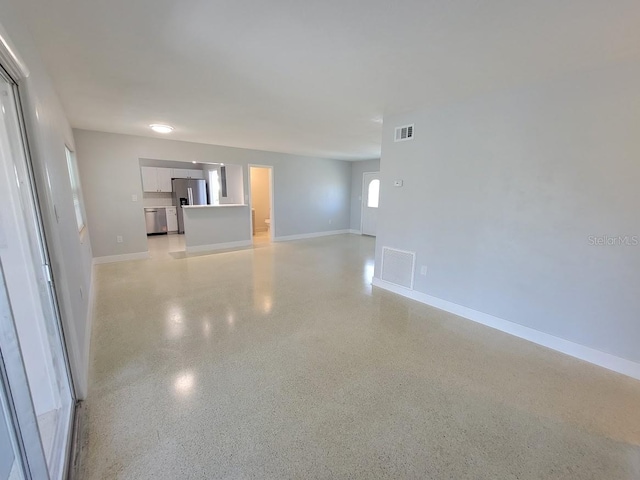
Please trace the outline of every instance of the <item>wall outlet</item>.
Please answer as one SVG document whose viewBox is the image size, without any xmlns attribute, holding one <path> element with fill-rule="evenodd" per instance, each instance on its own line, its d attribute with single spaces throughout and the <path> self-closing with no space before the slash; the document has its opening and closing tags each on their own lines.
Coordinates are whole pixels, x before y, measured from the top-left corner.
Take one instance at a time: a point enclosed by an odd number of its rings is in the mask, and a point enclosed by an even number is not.
<svg viewBox="0 0 640 480">
<path fill-rule="evenodd" d="M 132 202 L 136 202 L 138 201 L 138 197 L 137 194 L 133 194 L 131 198 L 132 200 Z"/>
<path fill-rule="evenodd" d="M 403 180 L 397 179 L 399 180 L 394 180 L 394 187 L 402 187 L 403 185 Z"/>
<path fill-rule="evenodd" d="M 427 272 L 427 267 L 426 265 L 422 265 L 420 269 L 420 275 L 422 276 L 426 276 Z"/>
<path fill-rule="evenodd" d="M 123 236 L 118 235 L 117 238 L 117 243 L 123 243 Z"/>
</svg>

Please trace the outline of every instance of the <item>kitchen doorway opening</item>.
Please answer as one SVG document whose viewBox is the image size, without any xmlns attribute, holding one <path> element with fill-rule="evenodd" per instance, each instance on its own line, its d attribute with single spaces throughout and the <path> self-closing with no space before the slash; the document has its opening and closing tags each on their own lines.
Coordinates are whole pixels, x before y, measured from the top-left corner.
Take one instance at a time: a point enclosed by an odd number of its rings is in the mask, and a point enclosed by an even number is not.
<svg viewBox="0 0 640 480">
<path fill-rule="evenodd" d="M 254 245 L 272 242 L 275 236 L 274 201 L 273 176 L 273 167 L 261 165 L 249 165 L 249 175 L 251 219 L 251 230 Z"/>
</svg>

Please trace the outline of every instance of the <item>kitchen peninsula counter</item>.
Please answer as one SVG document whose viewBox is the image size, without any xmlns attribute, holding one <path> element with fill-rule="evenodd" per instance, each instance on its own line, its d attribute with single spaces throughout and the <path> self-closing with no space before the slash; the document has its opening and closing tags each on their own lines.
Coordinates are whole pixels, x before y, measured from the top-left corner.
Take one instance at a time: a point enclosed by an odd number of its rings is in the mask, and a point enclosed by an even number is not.
<svg viewBox="0 0 640 480">
<path fill-rule="evenodd" d="M 223 204 L 221 205 L 203 205 L 183 206 L 186 253 L 191 253 L 243 247 L 250 246 L 252 242 L 250 209 L 248 205 L 242 204 Z"/>
</svg>

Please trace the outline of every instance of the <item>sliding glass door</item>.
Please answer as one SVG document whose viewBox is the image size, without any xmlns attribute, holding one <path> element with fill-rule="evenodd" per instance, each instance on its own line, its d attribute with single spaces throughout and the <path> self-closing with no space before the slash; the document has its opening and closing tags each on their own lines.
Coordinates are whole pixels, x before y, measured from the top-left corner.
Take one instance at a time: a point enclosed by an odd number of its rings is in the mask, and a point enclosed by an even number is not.
<svg viewBox="0 0 640 480">
<path fill-rule="evenodd" d="M 0 262 L 0 480 L 13 480 L 49 478 L 45 455 L 42 449 L 37 421 L 22 357 L 3 269 Z"/>
<path fill-rule="evenodd" d="M 18 443 L 18 438 L 13 427 L 12 418 L 8 411 L 7 401 L 4 394 L 0 400 L 0 479 L 5 480 L 24 480 L 24 475 Z"/>
<path fill-rule="evenodd" d="M 48 255 L 41 222 L 31 166 L 27 154 L 24 130 L 21 119 L 16 86 L 4 72 L 0 71 L 0 203 L 0 262 L 2 266 L 6 311 L 0 319 L 0 353 L 5 373 L 4 393 L 8 407 L 15 406 L 14 429 L 8 428 L 6 436 L 0 428 L 0 442 L 17 434 L 17 445 L 23 447 L 18 458 L 14 452 L 13 459 L 21 458 L 25 478 L 62 479 L 66 476 L 75 402 L 59 314 L 50 273 Z M 0 466 L 0 480 L 6 478 Z M 8 464 L 11 454 L 5 460 Z"/>
</svg>

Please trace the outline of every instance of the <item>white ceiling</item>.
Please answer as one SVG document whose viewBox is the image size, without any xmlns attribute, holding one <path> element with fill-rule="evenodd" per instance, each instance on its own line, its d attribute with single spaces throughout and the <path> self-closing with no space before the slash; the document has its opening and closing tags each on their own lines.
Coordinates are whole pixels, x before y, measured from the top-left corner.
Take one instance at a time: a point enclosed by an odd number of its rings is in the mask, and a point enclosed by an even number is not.
<svg viewBox="0 0 640 480">
<path fill-rule="evenodd" d="M 159 136 L 148 129 L 149 123 L 169 123 L 176 128 L 169 138 L 189 141 L 353 160 L 379 157 L 382 115 L 456 100 L 482 92 L 543 80 L 572 71 L 640 58 L 640 2 L 636 0 L 250 0 L 14 0 L 22 12 L 49 69 L 73 127 L 134 135 Z"/>
</svg>

